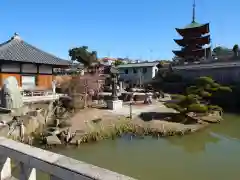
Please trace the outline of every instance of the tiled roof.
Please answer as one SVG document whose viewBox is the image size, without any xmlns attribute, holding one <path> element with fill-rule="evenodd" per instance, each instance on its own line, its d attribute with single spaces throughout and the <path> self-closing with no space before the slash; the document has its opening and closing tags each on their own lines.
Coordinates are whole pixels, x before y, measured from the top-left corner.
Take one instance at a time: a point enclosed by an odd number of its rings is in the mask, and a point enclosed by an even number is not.
<svg viewBox="0 0 240 180">
<path fill-rule="evenodd" d="M 202 28 L 200 27 L 204 28 L 204 26 L 208 27 L 208 29 L 209 29 L 208 25 L 209 27 L 209 23 L 201 24 L 197 22 L 193 22 L 187 25 L 182 28 L 175 28 L 181 30 L 187 29 L 198 28 Z"/>
<path fill-rule="evenodd" d="M 193 28 L 200 27 L 206 24 L 201 24 L 197 22 L 196 23 L 195 21 L 185 26 L 183 29 Z"/>
<path fill-rule="evenodd" d="M 119 68 L 130 68 L 133 67 L 131 68 L 138 67 L 151 67 L 155 66 L 159 64 L 159 62 L 150 62 L 148 63 L 135 63 L 123 64 L 116 67 Z"/>
<path fill-rule="evenodd" d="M 60 65 L 69 65 L 71 61 L 64 60 L 55 56 L 45 52 L 23 41 L 16 33 L 11 39 L 1 44 L 0 45 L 0 59 L 3 60 L 13 61 L 22 62 L 27 62 L 41 64 Z"/>
</svg>

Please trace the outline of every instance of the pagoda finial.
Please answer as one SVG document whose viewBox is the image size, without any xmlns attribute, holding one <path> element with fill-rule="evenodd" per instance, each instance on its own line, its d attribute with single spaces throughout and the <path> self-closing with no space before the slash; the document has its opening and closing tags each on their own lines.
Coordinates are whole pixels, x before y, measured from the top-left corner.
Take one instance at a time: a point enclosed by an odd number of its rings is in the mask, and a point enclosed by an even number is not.
<svg viewBox="0 0 240 180">
<path fill-rule="evenodd" d="M 196 22 L 195 21 L 195 9 L 196 3 L 195 5 L 195 0 L 193 0 L 193 10 L 192 19 L 192 23 Z"/>
</svg>

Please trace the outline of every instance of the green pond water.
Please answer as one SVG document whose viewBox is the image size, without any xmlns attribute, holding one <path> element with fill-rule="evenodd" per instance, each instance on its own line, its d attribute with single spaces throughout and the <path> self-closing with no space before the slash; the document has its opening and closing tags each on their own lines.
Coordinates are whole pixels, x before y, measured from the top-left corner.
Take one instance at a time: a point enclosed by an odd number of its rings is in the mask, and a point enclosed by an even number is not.
<svg viewBox="0 0 240 180">
<path fill-rule="evenodd" d="M 131 140 L 127 138 L 103 141 L 98 143 L 81 145 L 81 147 L 75 148 L 53 149 L 53 151 L 83 161 L 105 168 L 142 180 L 240 180 L 240 116 L 232 115 L 225 115 L 225 120 L 220 124 L 214 124 L 202 131 L 181 137 L 176 137 L 162 138 L 157 140 L 152 138 L 136 139 Z"/>
</svg>

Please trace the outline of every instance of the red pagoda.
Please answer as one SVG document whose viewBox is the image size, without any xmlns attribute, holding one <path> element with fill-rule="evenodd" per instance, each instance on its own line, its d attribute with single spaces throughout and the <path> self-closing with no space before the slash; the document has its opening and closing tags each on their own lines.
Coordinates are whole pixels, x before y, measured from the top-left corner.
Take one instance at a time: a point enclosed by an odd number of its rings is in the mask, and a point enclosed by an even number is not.
<svg viewBox="0 0 240 180">
<path fill-rule="evenodd" d="M 209 23 L 204 24 L 200 24 L 195 21 L 195 2 L 194 0 L 193 9 L 193 15 L 191 24 L 188 25 L 183 28 L 176 28 L 176 30 L 182 37 L 182 39 L 174 39 L 175 42 L 180 46 L 181 46 L 181 50 L 175 51 L 172 52 L 178 57 L 184 60 L 184 62 L 188 62 L 199 61 L 204 58 L 206 58 L 210 55 L 211 49 L 209 45 L 207 48 L 202 47 L 210 44 Z"/>
</svg>

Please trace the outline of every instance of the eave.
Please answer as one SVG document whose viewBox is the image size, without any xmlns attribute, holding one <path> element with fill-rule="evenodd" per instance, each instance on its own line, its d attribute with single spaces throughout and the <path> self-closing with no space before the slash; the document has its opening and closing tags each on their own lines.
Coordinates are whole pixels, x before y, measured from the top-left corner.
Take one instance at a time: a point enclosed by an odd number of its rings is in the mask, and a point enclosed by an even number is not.
<svg viewBox="0 0 240 180">
<path fill-rule="evenodd" d="M 200 35 L 198 36 L 203 35 L 209 33 L 209 23 L 208 23 L 201 25 L 201 26 L 189 28 L 176 28 L 176 30 L 180 35 L 184 37 L 189 36 L 192 34 L 196 35 Z"/>
</svg>

